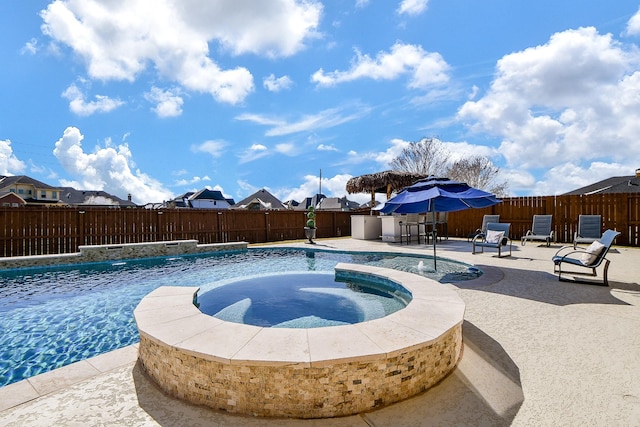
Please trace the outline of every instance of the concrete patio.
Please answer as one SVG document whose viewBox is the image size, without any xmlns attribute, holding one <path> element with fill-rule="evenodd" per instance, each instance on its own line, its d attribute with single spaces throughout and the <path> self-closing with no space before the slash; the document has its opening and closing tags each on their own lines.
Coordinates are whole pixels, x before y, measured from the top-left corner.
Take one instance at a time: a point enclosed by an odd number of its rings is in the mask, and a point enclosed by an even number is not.
<svg viewBox="0 0 640 427">
<path fill-rule="evenodd" d="M 495 251 L 473 255 L 467 239 L 452 239 L 438 243 L 438 255 L 476 265 L 486 272 L 479 279 L 457 284 L 457 292 L 467 305 L 463 327 L 464 348 L 462 358 L 453 373 L 427 392 L 399 403 L 374 411 L 344 418 L 317 420 L 270 419 L 234 416 L 191 405 L 163 395 L 136 364 L 137 347 L 131 346 L 0 388 L 0 426 L 21 426 L 119 425 L 126 426 L 390 426 L 491 426 L 508 425 L 525 426 L 640 425 L 640 249 L 614 246 L 610 254 L 609 287 L 559 282 L 553 272 L 552 256 L 561 245 L 514 244 L 512 257 L 497 258 Z M 432 247 L 416 244 L 404 245 L 344 238 L 318 241 L 317 247 L 324 249 L 407 252 L 430 255 Z M 309 246 L 301 241 L 281 246 Z"/>
</svg>

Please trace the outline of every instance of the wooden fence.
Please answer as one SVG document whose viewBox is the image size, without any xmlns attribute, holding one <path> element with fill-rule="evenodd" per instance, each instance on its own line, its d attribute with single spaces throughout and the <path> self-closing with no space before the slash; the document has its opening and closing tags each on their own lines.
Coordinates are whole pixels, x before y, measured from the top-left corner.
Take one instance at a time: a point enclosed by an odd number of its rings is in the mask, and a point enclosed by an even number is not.
<svg viewBox="0 0 640 427">
<path fill-rule="evenodd" d="M 69 253 L 77 252 L 80 245 L 102 245 L 195 239 L 204 244 L 244 241 L 255 243 L 296 239 L 305 239 L 304 228 L 306 221 L 306 213 L 301 211 L 264 211 L 185 209 L 150 210 L 139 208 L 111 209 L 107 208 L 24 207 L 20 208 L 0 208 L 0 253 L 1 257 Z M 350 217 L 354 212 L 317 211 L 316 216 L 317 238 L 350 236 Z"/>
<path fill-rule="evenodd" d="M 603 220 L 602 230 L 613 229 L 622 233 L 616 240 L 617 245 L 640 247 L 640 195 L 625 193 L 582 196 L 578 195 L 564 196 L 515 197 L 502 199 L 503 203 L 484 209 L 472 209 L 450 213 L 448 223 L 449 236 L 465 237 L 481 225 L 483 214 L 500 214 L 500 222 L 511 222 L 511 238 L 520 239 L 531 227 L 534 214 L 549 214 L 553 215 L 552 227 L 556 241 L 560 243 L 572 243 L 574 233 L 577 229 L 579 214 L 600 214 Z"/>
<path fill-rule="evenodd" d="M 80 245 L 115 244 L 194 239 L 204 244 L 243 241 L 251 243 L 304 239 L 305 213 L 300 211 L 264 211 L 185 209 L 150 210 L 139 208 L 114 209 L 106 208 L 82 208 L 36 207 L 10 208 L 0 208 L 0 253 L 1 257 L 69 253 L 77 252 Z M 622 232 L 615 243 L 626 246 L 640 246 L 640 195 L 626 194 L 609 194 L 607 195 L 518 197 L 503 199 L 503 203 L 484 209 L 472 209 L 450 213 L 448 223 L 449 236 L 465 237 L 481 225 L 483 214 L 500 214 L 500 222 L 511 222 L 511 238 L 518 239 L 530 228 L 534 214 L 553 214 L 553 228 L 557 243 L 570 243 L 580 214 L 600 214 L 603 218 L 603 230 L 610 228 Z M 317 211 L 317 238 L 351 236 L 351 214 L 368 214 L 368 210 L 345 212 Z"/>
</svg>

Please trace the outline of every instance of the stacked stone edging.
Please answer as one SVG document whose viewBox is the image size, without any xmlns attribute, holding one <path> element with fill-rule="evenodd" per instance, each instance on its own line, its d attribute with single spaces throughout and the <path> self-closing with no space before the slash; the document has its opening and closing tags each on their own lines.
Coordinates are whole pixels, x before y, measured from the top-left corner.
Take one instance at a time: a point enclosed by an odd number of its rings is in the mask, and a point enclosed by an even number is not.
<svg viewBox="0 0 640 427">
<path fill-rule="evenodd" d="M 221 356 L 225 350 L 221 344 L 219 351 L 213 343 L 203 343 L 200 349 L 193 339 L 205 328 L 223 328 L 232 325 L 236 328 L 247 327 L 247 337 L 269 332 L 269 328 L 233 324 L 203 314 L 191 304 L 198 288 L 175 288 L 175 296 L 170 287 L 160 288 L 144 298 L 134 312 L 140 333 L 139 358 L 144 369 L 166 393 L 178 398 L 226 412 L 267 417 L 318 418 L 351 415 L 384 406 L 413 396 L 435 385 L 455 368 L 461 353 L 464 304 L 455 292 L 434 281 L 411 274 L 375 267 L 349 265 L 356 271 L 374 270 L 375 275 L 408 278 L 411 283 L 393 280 L 411 291 L 415 298 L 403 311 L 410 310 L 414 301 L 419 310 L 428 299 L 441 306 L 451 303 L 454 307 L 447 319 L 434 319 L 432 325 L 424 326 L 427 322 L 417 322 L 415 335 L 425 338 L 418 341 L 408 332 L 405 344 L 399 343 L 397 338 L 385 340 L 383 335 L 371 337 L 379 350 L 342 358 L 337 348 L 335 358 L 313 359 L 312 343 L 300 354 L 293 354 L 286 360 L 273 360 L 273 354 L 255 354 L 255 358 Z M 341 335 L 361 334 L 368 322 L 378 330 L 404 330 L 409 318 L 420 313 L 398 313 L 360 324 L 325 328 Z M 425 296 L 425 286 L 434 289 L 434 294 Z M 237 348 L 241 348 L 246 344 L 238 341 Z M 335 268 L 348 269 L 343 264 Z M 217 350 L 206 353 L 205 348 Z"/>
<path fill-rule="evenodd" d="M 0 269 L 6 269 L 73 264 L 131 259 L 148 258 L 177 255 L 194 254 L 200 254 L 221 251 L 242 250 L 247 249 L 247 242 L 204 244 L 200 245 L 197 240 L 179 240 L 177 241 L 167 241 L 105 245 L 87 245 L 79 246 L 79 252 L 70 254 L 43 255 L 0 258 Z"/>
</svg>

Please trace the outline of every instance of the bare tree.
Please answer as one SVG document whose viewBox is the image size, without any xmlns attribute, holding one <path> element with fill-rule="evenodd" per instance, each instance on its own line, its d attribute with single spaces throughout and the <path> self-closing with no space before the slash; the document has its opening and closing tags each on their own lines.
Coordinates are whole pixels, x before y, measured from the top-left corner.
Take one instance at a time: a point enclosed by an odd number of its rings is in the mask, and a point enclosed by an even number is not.
<svg viewBox="0 0 640 427">
<path fill-rule="evenodd" d="M 450 155 L 443 145 L 438 139 L 430 138 L 424 138 L 417 142 L 411 142 L 408 147 L 404 148 L 400 154 L 389 163 L 393 170 L 418 174 L 427 176 L 431 175 L 440 176 L 447 171 L 447 166 Z"/>
<path fill-rule="evenodd" d="M 500 169 L 493 164 L 489 159 L 483 156 L 469 156 L 461 159 L 451 164 L 448 168 L 446 175 L 453 180 L 464 182 L 473 187 L 487 191 L 492 193 L 499 197 L 504 197 L 508 196 L 508 185 L 506 181 L 498 182 Z"/>
</svg>

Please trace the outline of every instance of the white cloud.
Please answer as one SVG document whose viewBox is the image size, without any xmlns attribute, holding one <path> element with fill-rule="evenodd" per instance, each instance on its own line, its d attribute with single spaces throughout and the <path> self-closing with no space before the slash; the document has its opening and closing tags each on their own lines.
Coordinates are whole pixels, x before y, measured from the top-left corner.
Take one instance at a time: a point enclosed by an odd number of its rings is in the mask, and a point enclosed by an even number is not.
<svg viewBox="0 0 640 427">
<path fill-rule="evenodd" d="M 293 156 L 299 153 L 299 149 L 297 145 L 293 143 L 289 142 L 290 143 L 282 143 L 276 144 L 275 148 L 276 152 L 289 156 Z"/>
<path fill-rule="evenodd" d="M 25 43 L 25 44 L 21 50 L 22 55 L 23 54 L 28 54 L 35 55 L 38 51 L 38 43 L 37 39 L 33 38 L 32 39 Z"/>
<path fill-rule="evenodd" d="M 112 99 L 107 96 L 100 95 L 96 95 L 94 101 L 87 102 L 83 93 L 75 84 L 71 84 L 62 94 L 62 96 L 70 101 L 69 107 L 72 112 L 80 116 L 88 116 L 97 113 L 104 113 L 109 112 L 119 107 L 125 103 L 118 99 Z"/>
<path fill-rule="evenodd" d="M 320 186 L 320 177 L 315 175 L 305 175 L 303 183 L 298 188 L 273 190 L 273 194 L 282 201 L 295 200 L 300 202 L 306 199 L 306 197 L 311 197 L 318 193 Z M 322 193 L 329 197 L 342 197 L 346 195 L 346 182 L 353 176 L 346 174 L 339 174 L 330 178 L 322 177 Z M 355 200 L 351 196 L 347 196 L 351 200 Z"/>
<path fill-rule="evenodd" d="M 334 145 L 330 145 L 320 144 L 317 146 L 317 150 L 320 151 L 339 151 Z"/>
<path fill-rule="evenodd" d="M 82 146 L 83 136 L 78 128 L 69 127 L 64 130 L 63 136 L 55 143 L 53 154 L 67 172 L 77 177 L 75 181 L 61 181 L 73 184 L 77 189 L 94 190 L 103 190 L 126 199 L 127 195 L 131 193 L 133 202 L 140 204 L 168 200 L 173 197 L 170 191 L 166 190 L 161 183 L 138 170 L 132 171 L 131 166 L 133 165 L 132 154 L 127 144 L 122 144 L 114 148 L 107 139 L 105 148 L 97 147 L 93 153 L 85 153 Z"/>
<path fill-rule="evenodd" d="M 263 85 L 264 87 L 271 92 L 277 92 L 288 89 L 292 87 L 293 83 L 289 76 L 284 76 L 277 78 L 272 74 L 263 79 Z"/>
<path fill-rule="evenodd" d="M 356 0 L 356 8 L 363 8 L 369 5 L 370 4 L 370 0 Z"/>
<path fill-rule="evenodd" d="M 201 152 L 206 153 L 210 155 L 215 158 L 221 157 L 224 152 L 225 147 L 228 145 L 225 141 L 217 140 L 209 140 L 197 145 L 192 145 L 190 149 L 194 152 Z"/>
<path fill-rule="evenodd" d="M 425 11 L 428 4 L 428 0 L 402 0 L 398 8 L 397 13 L 400 14 L 417 15 Z"/>
<path fill-rule="evenodd" d="M 486 133 L 502 139 L 499 151 L 507 161 L 507 167 L 523 169 L 537 169 L 562 168 L 572 163 L 583 169 L 590 170 L 590 163 L 603 161 L 611 163 L 640 158 L 640 145 L 636 142 L 640 131 L 640 121 L 636 120 L 640 113 L 640 51 L 632 47 L 626 48 L 609 35 L 601 35 L 593 28 L 581 28 L 554 34 L 546 44 L 505 56 L 498 62 L 496 76 L 487 94 L 476 101 L 470 101 L 463 105 L 458 116 L 473 131 Z M 529 190 L 539 194 L 545 183 L 536 182 Z"/>
<path fill-rule="evenodd" d="M 198 184 L 202 182 L 207 182 L 212 180 L 209 176 L 198 177 L 200 176 L 195 176 L 189 179 L 181 179 L 175 182 L 174 186 L 184 186 Z"/>
<path fill-rule="evenodd" d="M 624 34 L 632 36 L 640 35 L 640 8 L 630 19 L 627 23 L 627 26 Z"/>
<path fill-rule="evenodd" d="M 334 127 L 360 118 L 367 114 L 371 109 L 368 107 L 359 107 L 353 112 L 345 114 L 344 109 L 337 108 L 324 110 L 314 115 L 306 115 L 294 122 L 289 122 L 285 119 L 268 117 L 256 114 L 243 114 L 236 117 L 236 120 L 247 121 L 253 122 L 257 124 L 271 126 L 265 133 L 266 136 L 282 136 L 300 132 L 304 132 Z"/>
<path fill-rule="evenodd" d="M 268 151 L 267 147 L 261 144 L 252 144 L 250 147 L 239 155 L 239 163 L 242 164 L 250 162 L 269 155 L 272 154 Z"/>
<path fill-rule="evenodd" d="M 311 80 L 321 86 L 330 86 L 365 78 L 376 80 L 394 80 L 405 74 L 411 76 L 407 87 L 411 88 L 426 89 L 437 85 L 441 85 L 449 81 L 449 66 L 438 52 L 425 52 L 421 46 L 397 43 L 391 47 L 391 52 L 379 52 L 375 59 L 356 51 L 356 57 L 352 62 L 351 68 L 346 71 L 336 71 L 325 73 L 323 69 L 318 70 L 312 75 Z"/>
<path fill-rule="evenodd" d="M 163 91 L 162 89 L 152 86 L 151 91 L 145 94 L 145 98 L 149 101 L 157 105 L 152 110 L 161 118 L 178 116 L 182 114 L 182 106 L 184 102 L 182 97 L 180 96 L 181 92 L 180 90 L 176 88 Z"/>
<path fill-rule="evenodd" d="M 11 144 L 11 141 L 7 139 L 8 140 L 0 140 L 0 175 L 18 175 L 23 173 L 26 167 L 25 163 L 17 158 L 14 154 Z"/>
<path fill-rule="evenodd" d="M 233 104 L 241 102 L 253 89 L 253 77 L 245 67 L 221 69 L 209 51 L 209 43 L 222 47 L 220 54 L 227 52 L 238 55 L 250 53 L 269 57 L 290 56 L 304 48 L 306 39 L 315 38 L 323 5 L 315 1 L 274 0 L 270 1 L 248 0 L 240 2 L 233 0 L 156 0 L 151 8 L 147 0 L 134 0 L 123 2 L 92 0 L 56 0 L 41 12 L 43 33 L 59 44 L 67 45 L 85 62 L 89 77 L 102 80 L 124 80 L 133 81 L 148 68 L 154 68 L 162 77 L 178 83 L 187 89 L 210 94 L 218 101 Z"/>
</svg>

